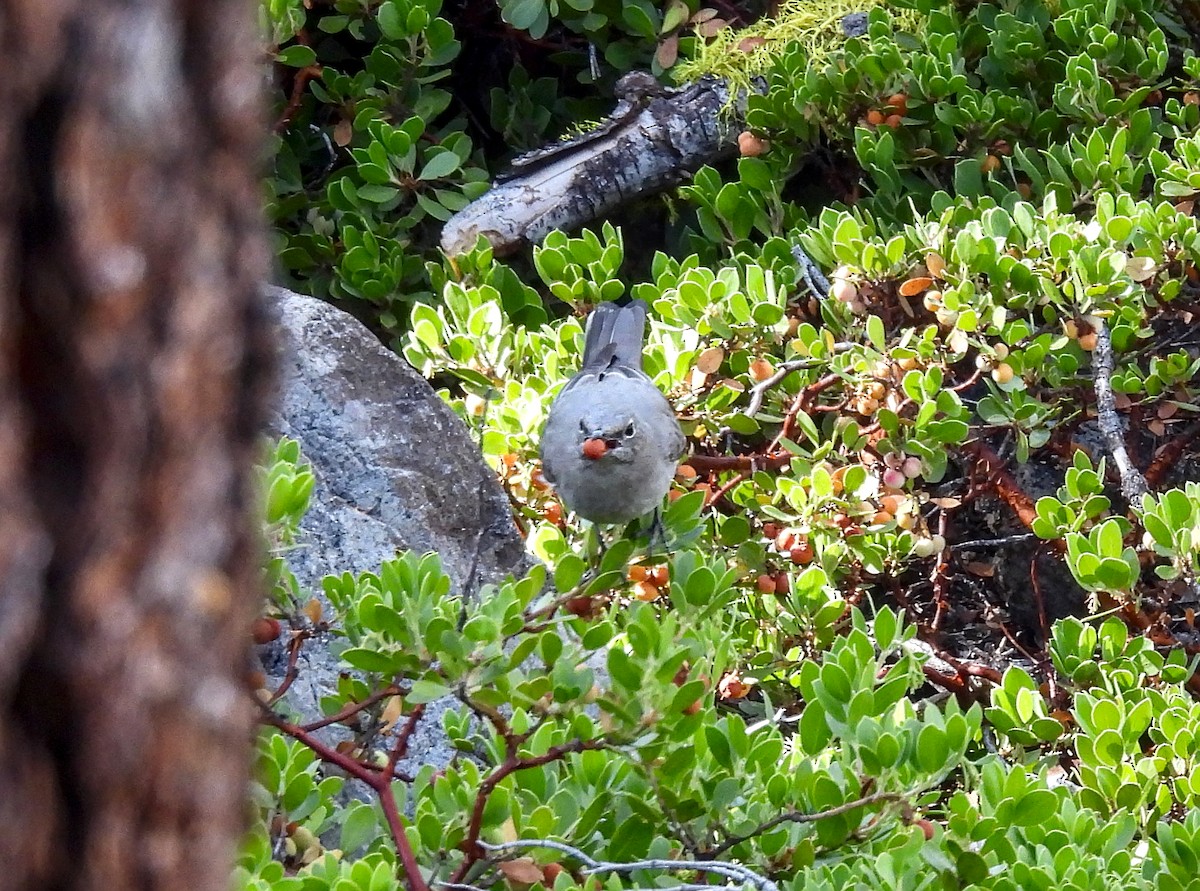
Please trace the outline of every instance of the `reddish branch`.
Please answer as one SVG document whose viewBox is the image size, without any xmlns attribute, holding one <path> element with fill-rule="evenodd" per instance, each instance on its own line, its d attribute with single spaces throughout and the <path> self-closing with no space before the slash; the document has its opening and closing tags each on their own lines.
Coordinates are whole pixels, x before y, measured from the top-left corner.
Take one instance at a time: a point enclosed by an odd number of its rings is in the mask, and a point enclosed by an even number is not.
<svg viewBox="0 0 1200 891">
<path fill-rule="evenodd" d="M 1004 462 L 990 447 L 978 439 L 963 446 L 963 453 L 975 462 L 970 474 L 972 480 L 985 482 L 1027 528 L 1031 528 L 1037 515 L 1034 501 L 1024 491 L 1008 471 L 1004 468 Z M 1065 552 L 1065 543 L 1060 538 L 1049 543 L 1061 553 Z"/>
<path fill-rule="evenodd" d="M 1149 466 L 1145 474 L 1146 481 L 1153 488 L 1158 488 L 1162 483 L 1168 471 L 1179 462 L 1186 448 L 1200 436 L 1200 421 L 1196 421 L 1186 427 L 1182 432 L 1160 449 L 1157 455 Z"/>
<path fill-rule="evenodd" d="M 341 722 L 366 709 L 380 701 L 391 696 L 403 694 L 403 692 L 398 686 L 390 685 L 378 691 L 361 701 L 349 703 L 336 713 L 325 718 L 303 725 L 302 729 L 308 732 L 314 731 L 335 723 Z"/>
<path fill-rule="evenodd" d="M 318 65 L 310 65 L 296 71 L 293 81 L 291 92 L 287 104 L 273 127 L 273 131 L 277 134 L 283 133 L 288 127 L 298 111 L 302 102 L 306 86 L 309 81 L 322 76 L 324 70 Z"/>
<path fill-rule="evenodd" d="M 745 480 L 748 474 L 761 470 L 779 471 L 790 463 L 790 455 L 779 447 L 782 441 L 791 437 L 796 418 L 801 411 L 836 411 L 845 405 L 814 407 L 813 403 L 819 394 L 843 379 L 839 374 L 829 374 L 800 390 L 786 413 L 780 430 L 764 454 L 743 456 L 693 456 L 685 462 L 701 473 L 715 473 L 731 470 L 737 471 L 736 475 L 720 487 L 711 492 L 706 499 L 706 506 L 712 506 L 736 486 Z M 775 378 L 769 379 L 763 384 L 768 384 L 783 377 L 777 374 Z M 761 389 L 754 397 L 761 402 Z"/>
<path fill-rule="evenodd" d="M 737 471 L 743 473 L 753 473 L 760 470 L 776 471 L 785 467 L 790 463 L 792 455 L 785 451 L 776 451 L 766 454 L 725 456 L 691 455 L 683 463 L 689 465 L 700 474 L 716 473 L 728 471 Z"/>
<path fill-rule="evenodd" d="M 948 605 L 948 596 L 950 577 L 950 561 L 952 553 L 950 546 L 946 539 L 946 534 L 948 530 L 948 510 L 942 509 L 939 516 L 939 528 L 938 532 L 945 544 L 937 556 L 931 579 L 936 607 L 935 614 L 930 630 L 936 635 L 940 634 L 943 618 Z"/>
<path fill-rule="evenodd" d="M 269 707 L 275 704 L 286 693 L 298 676 L 298 661 L 303 641 L 312 636 L 310 631 L 304 629 L 292 632 L 292 637 L 288 644 L 288 662 L 284 677 L 280 685 L 274 692 L 266 704 Z"/>
<path fill-rule="evenodd" d="M 504 779 L 516 772 L 544 765 L 559 760 L 573 753 L 604 748 L 608 744 L 602 740 L 575 740 L 569 743 L 552 747 L 540 756 L 519 757 L 514 751 L 509 751 L 504 762 L 497 766 L 482 782 L 476 796 L 466 836 L 461 846 L 466 856 L 449 881 L 450 885 L 461 883 L 473 865 L 487 854 L 479 843 L 484 811 L 491 794 Z"/>
<path fill-rule="evenodd" d="M 399 812 L 392 786 L 395 776 L 395 764 L 406 750 L 408 741 L 424 710 L 424 705 L 417 705 L 410 715 L 405 727 L 399 734 L 384 769 L 378 771 L 322 742 L 311 732 L 286 720 L 264 707 L 264 721 L 305 745 L 324 762 L 341 768 L 347 775 L 364 783 L 377 795 L 400 859 L 410 891 L 430 891 L 422 875 L 406 834 L 403 819 Z"/>
<path fill-rule="evenodd" d="M 926 663 L 921 668 L 927 680 L 955 694 L 964 705 L 967 700 L 975 701 L 982 698 L 982 693 L 970 690 L 969 679 L 973 677 L 982 679 L 998 686 L 1002 683 L 1002 675 L 992 667 L 975 663 L 963 663 L 954 659 L 947 654 L 938 652 L 938 658 L 950 665 L 956 671 L 955 675 L 944 674 Z"/>
<path fill-rule="evenodd" d="M 1036 605 L 1038 610 L 1039 626 L 1041 634 L 1041 641 L 1043 649 L 1049 645 L 1050 637 L 1049 623 L 1037 571 L 1037 563 L 1038 557 L 1041 552 L 1041 546 L 1035 550 L 1030 562 L 1030 581 Z"/>
<path fill-rule="evenodd" d="M 784 438 L 791 438 L 793 426 L 798 415 L 802 411 L 809 411 L 816 397 L 826 389 L 843 380 L 842 376 L 837 374 L 829 374 L 800 390 L 785 416 L 780 432 L 772 443 L 767 453 L 773 452 Z"/>
</svg>

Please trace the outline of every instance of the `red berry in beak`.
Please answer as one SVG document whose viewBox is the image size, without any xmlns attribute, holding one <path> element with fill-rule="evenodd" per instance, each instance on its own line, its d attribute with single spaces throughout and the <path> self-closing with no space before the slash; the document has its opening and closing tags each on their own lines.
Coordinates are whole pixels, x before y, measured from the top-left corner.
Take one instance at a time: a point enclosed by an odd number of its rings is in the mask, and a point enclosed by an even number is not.
<svg viewBox="0 0 1200 891">
<path fill-rule="evenodd" d="M 596 460 L 602 457 L 608 451 L 608 446 L 604 439 L 596 438 L 591 438 L 584 441 L 582 448 L 582 453 L 584 457 L 592 460 Z"/>
</svg>

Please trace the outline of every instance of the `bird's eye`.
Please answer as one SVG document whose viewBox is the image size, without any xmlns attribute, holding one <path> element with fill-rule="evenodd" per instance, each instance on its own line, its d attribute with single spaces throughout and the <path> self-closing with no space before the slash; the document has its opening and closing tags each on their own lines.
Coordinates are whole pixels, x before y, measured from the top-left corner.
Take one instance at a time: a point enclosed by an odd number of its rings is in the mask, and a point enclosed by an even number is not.
<svg viewBox="0 0 1200 891">
<path fill-rule="evenodd" d="M 633 437 L 635 430 L 633 422 L 630 422 L 627 426 L 624 431 L 624 437 Z"/>
</svg>

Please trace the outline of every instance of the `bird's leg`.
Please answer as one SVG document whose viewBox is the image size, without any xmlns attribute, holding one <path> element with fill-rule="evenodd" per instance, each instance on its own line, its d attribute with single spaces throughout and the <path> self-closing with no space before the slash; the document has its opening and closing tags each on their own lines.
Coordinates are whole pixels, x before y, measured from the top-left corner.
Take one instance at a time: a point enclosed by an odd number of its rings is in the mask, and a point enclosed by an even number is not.
<svg viewBox="0 0 1200 891">
<path fill-rule="evenodd" d="M 652 524 L 651 525 L 648 546 L 648 553 L 654 553 L 656 541 L 665 552 L 666 548 L 666 543 L 665 528 L 662 521 L 661 508 L 656 508 L 654 512 Z"/>
<path fill-rule="evenodd" d="M 607 547 L 599 525 L 592 523 L 592 529 L 598 548 L 600 558 L 603 558 L 607 551 Z"/>
</svg>

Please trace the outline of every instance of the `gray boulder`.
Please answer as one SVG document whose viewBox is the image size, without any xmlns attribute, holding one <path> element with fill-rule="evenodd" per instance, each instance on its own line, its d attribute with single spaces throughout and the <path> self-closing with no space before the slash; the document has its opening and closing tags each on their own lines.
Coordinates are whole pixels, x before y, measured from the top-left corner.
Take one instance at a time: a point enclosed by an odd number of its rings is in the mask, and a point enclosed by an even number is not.
<svg viewBox="0 0 1200 891">
<path fill-rule="evenodd" d="M 310 509 L 302 524 L 300 546 L 287 557 L 302 587 L 317 594 L 324 574 L 371 571 L 401 550 L 437 551 L 456 591 L 474 595 L 481 585 L 524 574 L 532 564 L 512 518 L 510 504 L 462 422 L 413 368 L 383 345 L 356 319 L 324 302 L 276 287 L 266 289 L 279 322 L 280 398 L 271 433 L 296 438 L 317 479 Z M 296 678 L 286 702 L 301 713 L 301 723 L 319 719 L 319 698 L 335 691 L 340 668 L 328 653 L 325 640 L 306 641 Z M 432 703 L 412 740 L 403 770 L 425 763 L 446 764 L 453 753 L 440 737 L 440 712 L 451 703 Z M 260 652 L 272 690 L 281 682 L 287 665 L 282 641 Z"/>
</svg>

